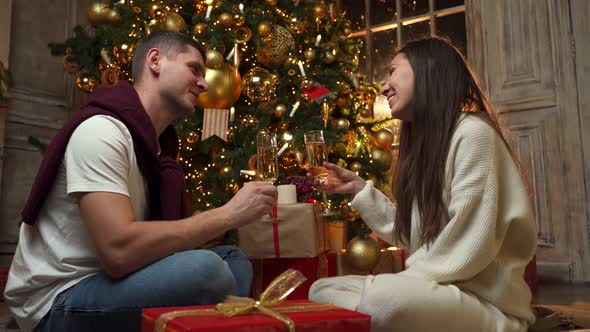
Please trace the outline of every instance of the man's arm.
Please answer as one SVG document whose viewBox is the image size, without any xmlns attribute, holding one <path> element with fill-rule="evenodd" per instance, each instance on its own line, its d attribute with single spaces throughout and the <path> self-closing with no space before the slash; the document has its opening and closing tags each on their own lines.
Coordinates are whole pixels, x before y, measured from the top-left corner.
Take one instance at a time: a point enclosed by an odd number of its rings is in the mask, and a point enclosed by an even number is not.
<svg viewBox="0 0 590 332">
<path fill-rule="evenodd" d="M 255 221 L 271 210 L 277 196 L 275 187 L 266 182 L 249 182 L 227 204 L 219 208 L 197 214 L 186 219 L 175 221 L 136 221 L 129 198 L 121 194 L 105 192 L 80 193 L 79 199 L 82 218 L 96 249 L 99 258 L 107 274 L 114 278 L 122 277 L 173 253 L 193 249 L 233 228 Z"/>
</svg>

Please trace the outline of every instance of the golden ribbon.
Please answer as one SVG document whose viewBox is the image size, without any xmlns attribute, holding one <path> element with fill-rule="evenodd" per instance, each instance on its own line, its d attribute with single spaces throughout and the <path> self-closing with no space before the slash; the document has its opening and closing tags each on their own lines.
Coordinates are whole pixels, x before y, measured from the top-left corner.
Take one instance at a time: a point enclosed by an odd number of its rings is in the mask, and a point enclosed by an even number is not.
<svg viewBox="0 0 590 332">
<path fill-rule="evenodd" d="M 216 309 L 198 309 L 178 310 L 165 313 L 159 316 L 156 320 L 154 330 L 156 332 L 165 332 L 168 321 L 178 317 L 191 316 L 208 316 L 221 315 L 229 317 L 246 314 L 256 311 L 275 318 L 283 322 L 286 326 L 289 332 L 295 332 L 295 326 L 293 321 L 287 317 L 281 314 L 281 312 L 299 312 L 314 311 L 336 309 L 337 307 L 331 304 L 303 304 L 291 306 L 285 306 L 278 308 L 272 308 L 283 302 L 287 297 L 291 293 L 306 280 L 302 273 L 293 269 L 288 269 L 272 281 L 261 295 L 258 301 L 246 297 L 228 296 L 224 302 L 217 304 Z"/>
</svg>

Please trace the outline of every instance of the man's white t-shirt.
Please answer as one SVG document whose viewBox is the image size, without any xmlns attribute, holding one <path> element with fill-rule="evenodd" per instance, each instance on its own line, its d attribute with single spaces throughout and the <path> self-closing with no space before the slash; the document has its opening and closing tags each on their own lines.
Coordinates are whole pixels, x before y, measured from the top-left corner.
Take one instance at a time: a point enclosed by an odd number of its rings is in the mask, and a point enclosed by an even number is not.
<svg viewBox="0 0 590 332">
<path fill-rule="evenodd" d="M 4 297 L 12 313 L 23 331 L 31 331 L 49 311 L 56 296 L 79 281 L 100 271 L 101 266 L 89 235 L 82 221 L 76 193 L 89 192 L 108 192 L 121 194 L 129 197 L 137 220 L 145 220 L 147 213 L 147 190 L 136 160 L 132 138 L 129 131 L 122 122 L 112 117 L 104 115 L 98 115 L 90 118 L 79 125 L 72 135 L 52 189 L 34 225 L 21 224 L 18 244 L 10 271 Z"/>
</svg>

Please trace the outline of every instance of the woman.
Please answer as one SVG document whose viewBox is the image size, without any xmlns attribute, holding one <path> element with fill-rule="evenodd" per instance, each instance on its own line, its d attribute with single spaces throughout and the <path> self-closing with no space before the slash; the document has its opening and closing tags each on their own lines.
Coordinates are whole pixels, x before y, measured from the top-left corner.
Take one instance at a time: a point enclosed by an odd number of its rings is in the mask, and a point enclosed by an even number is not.
<svg viewBox="0 0 590 332">
<path fill-rule="evenodd" d="M 440 38 L 428 38 L 407 43 L 394 58 L 389 68 L 389 77 L 381 92 L 388 100 L 392 116 L 402 120 L 398 161 L 395 168 L 393 183 L 394 204 L 368 181 L 363 180 L 352 172 L 329 163 L 324 164 L 330 173 L 327 182 L 319 190 L 353 194 L 352 206 L 359 211 L 364 221 L 383 239 L 408 246 L 411 254 L 407 261 L 407 269 L 401 273 L 370 276 L 349 276 L 321 279 L 313 284 L 309 296 L 312 301 L 328 302 L 372 315 L 372 331 L 525 331 L 535 318 L 530 308 L 531 294 L 522 275 L 536 248 L 536 230 L 527 190 L 514 157 L 475 75 L 462 55 L 448 42 Z"/>
</svg>

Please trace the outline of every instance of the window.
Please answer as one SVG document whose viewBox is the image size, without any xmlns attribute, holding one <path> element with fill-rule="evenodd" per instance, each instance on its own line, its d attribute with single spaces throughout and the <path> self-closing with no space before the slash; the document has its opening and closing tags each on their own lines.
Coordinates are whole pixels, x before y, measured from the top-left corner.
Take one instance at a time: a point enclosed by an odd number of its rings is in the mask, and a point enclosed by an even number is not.
<svg viewBox="0 0 590 332">
<path fill-rule="evenodd" d="M 374 82 L 383 82 L 388 77 L 385 69 L 390 62 L 397 47 L 410 40 L 416 39 L 427 36 L 442 35 L 448 37 L 463 54 L 467 56 L 465 16 L 465 9 L 464 0 L 339 0 L 339 10 L 347 12 L 352 24 L 353 33 L 350 37 L 363 37 L 365 41 L 365 46 L 361 53 L 361 58 L 359 66 L 360 71 L 365 74 Z"/>
</svg>

